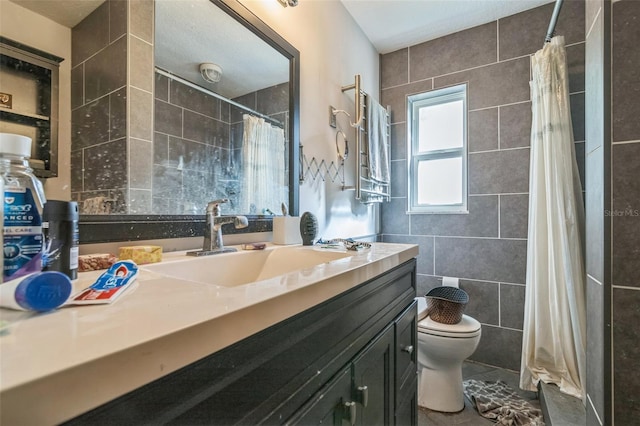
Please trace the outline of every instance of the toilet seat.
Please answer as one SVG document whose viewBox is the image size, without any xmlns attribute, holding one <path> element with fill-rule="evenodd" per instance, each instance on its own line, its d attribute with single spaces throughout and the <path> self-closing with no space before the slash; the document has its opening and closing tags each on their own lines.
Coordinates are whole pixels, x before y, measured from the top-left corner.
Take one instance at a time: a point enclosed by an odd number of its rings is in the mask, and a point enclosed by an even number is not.
<svg viewBox="0 0 640 426">
<path fill-rule="evenodd" d="M 479 335 L 481 330 L 481 325 L 478 321 L 471 317 L 463 314 L 461 321 L 456 324 L 445 324 L 437 322 L 428 317 L 423 319 L 418 322 L 418 333 L 423 333 L 442 337 L 465 338 L 471 338 Z"/>
<path fill-rule="evenodd" d="M 424 333 L 436 336 L 460 338 L 470 338 L 480 335 L 481 329 L 481 324 L 475 319 L 467 315 L 463 315 L 461 321 L 456 324 L 445 324 L 434 321 L 429 317 L 425 317 L 427 309 L 426 297 L 416 297 L 418 314 L 417 313 L 418 325 L 418 333 Z"/>
</svg>

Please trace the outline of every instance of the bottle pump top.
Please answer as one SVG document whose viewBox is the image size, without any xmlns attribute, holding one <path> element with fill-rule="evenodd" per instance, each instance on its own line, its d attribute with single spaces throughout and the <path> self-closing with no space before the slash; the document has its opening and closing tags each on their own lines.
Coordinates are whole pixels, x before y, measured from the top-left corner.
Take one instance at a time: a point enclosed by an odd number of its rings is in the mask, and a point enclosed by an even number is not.
<svg viewBox="0 0 640 426">
<path fill-rule="evenodd" d="M 0 153 L 18 156 L 26 158 L 31 158 L 31 146 L 32 140 L 28 137 L 20 135 L 7 133 L 0 133 Z"/>
</svg>

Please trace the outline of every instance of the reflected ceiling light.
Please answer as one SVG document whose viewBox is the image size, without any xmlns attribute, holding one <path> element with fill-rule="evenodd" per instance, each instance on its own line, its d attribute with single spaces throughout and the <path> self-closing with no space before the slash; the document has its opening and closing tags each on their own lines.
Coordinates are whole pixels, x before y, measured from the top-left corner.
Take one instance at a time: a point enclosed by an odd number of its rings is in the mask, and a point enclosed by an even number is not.
<svg viewBox="0 0 640 426">
<path fill-rule="evenodd" d="M 284 7 L 285 7 L 289 6 L 294 7 L 298 5 L 298 0 L 278 0 L 279 3 Z"/>
<path fill-rule="evenodd" d="M 200 72 L 203 79 L 210 83 L 216 83 L 220 81 L 222 76 L 222 69 L 219 65 L 212 63 L 201 63 L 199 67 Z"/>
</svg>

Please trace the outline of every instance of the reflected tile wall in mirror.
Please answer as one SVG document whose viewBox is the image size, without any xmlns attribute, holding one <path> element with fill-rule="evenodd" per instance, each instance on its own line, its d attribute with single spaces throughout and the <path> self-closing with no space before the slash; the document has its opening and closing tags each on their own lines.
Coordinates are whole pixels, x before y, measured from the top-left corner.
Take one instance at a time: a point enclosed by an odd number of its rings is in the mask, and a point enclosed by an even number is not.
<svg viewBox="0 0 640 426">
<path fill-rule="evenodd" d="M 139 31 L 153 23 L 155 2 L 151 0 L 130 1 L 107 0 L 72 30 L 72 150 L 71 154 L 72 198 L 80 203 L 81 214 L 203 214 L 207 202 L 219 198 L 230 198 L 224 213 L 260 214 L 263 212 L 241 212 L 238 206 L 242 168 L 243 110 L 233 105 L 154 72 L 154 31 Z M 233 101 L 279 121 L 285 130 L 285 140 L 289 141 L 289 82 L 284 82 L 238 96 Z"/>
<path fill-rule="evenodd" d="M 152 202 L 154 214 L 204 214 L 207 203 L 213 199 L 226 198 L 230 200 L 223 210 L 224 214 L 241 213 L 238 209 L 242 168 L 243 115 L 245 111 L 229 103 L 156 73 L 154 153 Z M 288 82 L 244 95 L 233 100 L 250 108 L 262 112 L 278 121 L 287 129 L 288 121 Z M 258 215 L 263 212 L 250 212 Z"/>
</svg>

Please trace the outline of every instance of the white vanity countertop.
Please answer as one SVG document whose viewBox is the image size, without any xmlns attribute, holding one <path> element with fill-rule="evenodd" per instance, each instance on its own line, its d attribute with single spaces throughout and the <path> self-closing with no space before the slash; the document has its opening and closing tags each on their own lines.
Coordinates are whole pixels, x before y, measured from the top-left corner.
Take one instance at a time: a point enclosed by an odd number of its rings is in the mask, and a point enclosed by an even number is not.
<svg viewBox="0 0 640 426">
<path fill-rule="evenodd" d="M 136 284 L 111 305 L 67 306 L 51 313 L 37 314 L 0 309 L 0 318 L 5 324 L 0 337 L 0 424 L 57 424 L 161 377 L 333 297 L 417 256 L 419 247 L 409 244 L 374 243 L 370 249 L 354 252 L 352 256 L 254 283 L 233 287 L 226 287 L 174 279 L 141 269 Z M 74 285 L 74 292 L 91 285 L 103 271 L 82 273 Z M 163 263 L 185 258 L 184 252 L 164 254 Z M 268 250 L 278 250 L 277 246 L 269 245 Z M 300 246 L 301 249 L 313 250 L 318 248 Z"/>
</svg>

